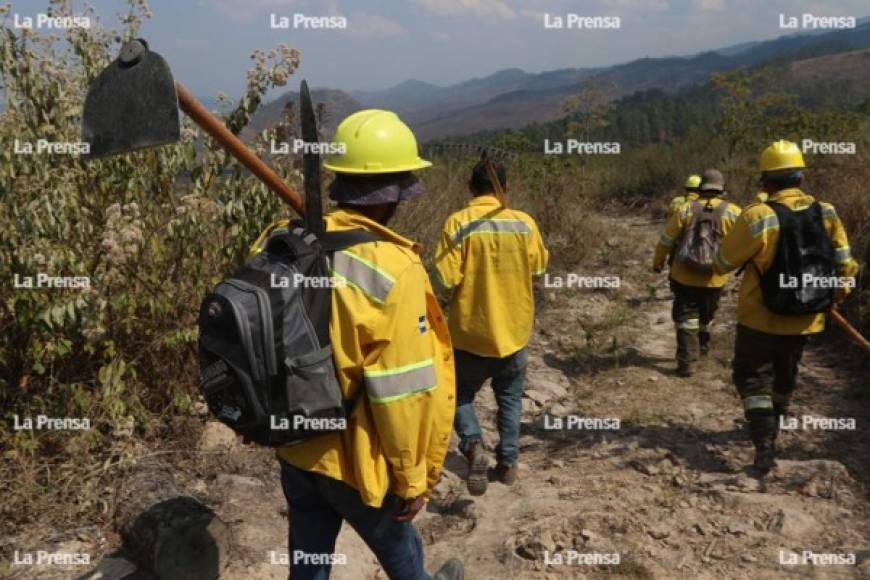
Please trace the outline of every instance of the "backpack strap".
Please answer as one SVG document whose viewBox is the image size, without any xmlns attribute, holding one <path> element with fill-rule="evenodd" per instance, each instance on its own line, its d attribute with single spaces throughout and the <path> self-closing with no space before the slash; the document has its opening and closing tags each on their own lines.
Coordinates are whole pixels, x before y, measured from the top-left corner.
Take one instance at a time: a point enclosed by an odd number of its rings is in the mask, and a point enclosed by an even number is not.
<svg viewBox="0 0 870 580">
<path fill-rule="evenodd" d="M 383 237 L 377 234 L 361 229 L 352 229 L 354 230 L 334 231 L 329 231 L 321 233 L 318 237 L 320 243 L 323 250 L 330 253 L 343 250 L 358 244 L 377 241 L 386 241 Z"/>
</svg>

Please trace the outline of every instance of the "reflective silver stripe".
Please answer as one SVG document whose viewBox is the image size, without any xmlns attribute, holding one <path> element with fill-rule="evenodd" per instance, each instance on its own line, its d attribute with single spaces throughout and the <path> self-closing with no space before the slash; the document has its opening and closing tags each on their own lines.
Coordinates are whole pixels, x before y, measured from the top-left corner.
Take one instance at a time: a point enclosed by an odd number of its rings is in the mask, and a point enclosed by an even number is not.
<svg viewBox="0 0 870 580">
<path fill-rule="evenodd" d="M 659 244 L 663 246 L 668 247 L 672 246 L 674 243 L 674 239 L 667 235 L 668 234 L 663 233 L 660 238 L 659 240 Z"/>
<path fill-rule="evenodd" d="M 348 251 L 336 252 L 333 259 L 333 273 L 338 275 L 349 283 L 363 292 L 373 300 L 379 303 L 384 303 L 395 282 L 393 278 L 360 257 Z"/>
<path fill-rule="evenodd" d="M 842 264 L 847 262 L 851 260 L 851 254 L 849 246 L 845 246 L 835 250 L 835 262 L 838 264 Z"/>
<path fill-rule="evenodd" d="M 822 214 L 823 218 L 838 218 L 835 208 L 832 206 L 822 206 Z"/>
<path fill-rule="evenodd" d="M 769 215 L 749 225 L 753 237 L 758 238 L 765 231 L 772 229 L 778 229 L 779 227 L 778 221 L 775 214 L 773 215 Z"/>
<path fill-rule="evenodd" d="M 680 215 L 684 220 L 692 215 L 693 204 L 691 202 L 687 202 L 687 204 L 685 205 L 680 213 Z"/>
<path fill-rule="evenodd" d="M 688 319 L 681 322 L 677 322 L 676 327 L 680 329 L 691 330 L 695 330 L 699 329 L 700 325 L 699 319 Z"/>
<path fill-rule="evenodd" d="M 432 359 L 427 360 L 391 370 L 371 371 L 364 371 L 364 378 L 369 399 L 375 403 L 385 403 L 397 400 L 433 389 L 436 384 L 436 377 L 434 365 Z"/>
<path fill-rule="evenodd" d="M 726 217 L 730 218 L 733 222 L 734 221 L 739 217 L 739 214 L 734 212 L 729 206 L 728 210 L 727 208 L 724 213 Z"/>
<path fill-rule="evenodd" d="M 453 244 L 460 245 L 464 239 L 471 235 L 481 234 L 485 233 L 490 234 L 505 234 L 510 233 L 526 235 L 531 233 L 530 228 L 523 220 L 510 220 L 478 219 L 463 225 L 452 236 Z"/>
<path fill-rule="evenodd" d="M 750 396 L 743 399 L 744 409 L 748 411 L 755 409 L 773 409 L 773 404 L 771 396 L 765 395 L 757 395 L 755 396 Z"/>
</svg>

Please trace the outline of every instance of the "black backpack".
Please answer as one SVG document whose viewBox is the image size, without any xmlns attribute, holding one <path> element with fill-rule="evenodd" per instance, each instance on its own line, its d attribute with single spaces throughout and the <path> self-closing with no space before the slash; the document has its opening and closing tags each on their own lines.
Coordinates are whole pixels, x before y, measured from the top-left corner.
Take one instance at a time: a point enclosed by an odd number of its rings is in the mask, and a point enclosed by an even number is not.
<svg viewBox="0 0 870 580">
<path fill-rule="evenodd" d="M 834 247 L 824 227 L 821 205 L 816 201 L 804 211 L 794 211 L 779 202 L 766 201 L 775 213 L 779 224 L 779 236 L 774 259 L 769 269 L 759 277 L 765 306 L 773 313 L 785 315 L 800 315 L 824 312 L 833 306 L 834 290 L 819 284 L 807 284 L 805 278 L 828 278 L 836 276 Z"/>
<path fill-rule="evenodd" d="M 248 259 L 240 269 L 222 282 L 203 300 L 199 315 L 199 354 L 202 391 L 211 412 L 220 420 L 246 439 L 262 445 L 277 447 L 297 443 L 315 436 L 344 429 L 353 401 L 344 400 L 336 375 L 329 332 L 332 292 L 330 261 L 334 252 L 361 243 L 379 240 L 379 236 L 360 230 L 313 234 L 304 229 L 299 221 L 276 231 L 267 238 L 263 250 Z"/>
</svg>

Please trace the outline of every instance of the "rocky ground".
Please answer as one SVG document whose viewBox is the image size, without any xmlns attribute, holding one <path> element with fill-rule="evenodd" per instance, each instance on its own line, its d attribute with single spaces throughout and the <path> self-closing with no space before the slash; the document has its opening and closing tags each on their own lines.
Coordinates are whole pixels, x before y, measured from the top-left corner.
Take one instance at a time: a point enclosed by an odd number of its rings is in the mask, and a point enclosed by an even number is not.
<svg viewBox="0 0 870 580">
<path fill-rule="evenodd" d="M 728 289 L 714 329 L 715 348 L 692 379 L 677 378 L 673 371 L 674 342 L 666 280 L 648 272 L 648 255 L 661 225 L 639 218 L 612 222 L 610 241 L 582 275 L 620 275 L 623 283 L 618 290 L 546 289 L 532 343 L 521 440 L 520 479 L 512 488 L 493 482 L 483 497 L 469 497 L 462 481 L 467 466 L 453 445 L 432 501 L 416 521 L 425 543 L 428 568 L 433 571 L 450 556 L 464 560 L 468 579 L 523 578 L 870 578 L 870 509 L 866 485 L 870 482 L 870 401 L 866 386 L 867 366 L 858 353 L 832 333 L 812 341 L 801 369 L 801 385 L 793 410 L 795 416 L 854 417 L 857 431 L 794 430 L 783 434 L 780 465 L 764 479 L 747 470 L 753 451 L 744 433 L 741 407 L 729 379 L 736 295 Z M 193 452 L 179 452 L 176 477 L 230 526 L 233 552 L 221 579 L 285 579 L 287 513 L 270 452 L 243 446 L 217 423 L 207 423 Z M 42 576 L 93 579 L 150 578 L 125 560 L 113 533 L 87 529 L 60 543 L 67 552 L 80 545 L 105 556 L 95 570 Z M 343 529 L 337 552 L 347 554 L 349 564 L 334 568 L 333 579 L 385 579 L 372 555 L 351 529 Z M 488 448 L 496 443 L 494 398 L 485 388 L 478 402 Z M 806 554 L 854 554 L 855 564 L 804 564 Z M 578 429 L 580 418 L 619 419 L 619 429 Z"/>
</svg>

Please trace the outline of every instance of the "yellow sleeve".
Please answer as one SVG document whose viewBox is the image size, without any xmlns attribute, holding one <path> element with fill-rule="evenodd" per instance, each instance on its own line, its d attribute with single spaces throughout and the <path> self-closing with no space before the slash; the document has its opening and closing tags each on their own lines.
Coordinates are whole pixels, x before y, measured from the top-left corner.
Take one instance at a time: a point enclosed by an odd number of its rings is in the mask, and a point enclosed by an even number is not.
<svg viewBox="0 0 870 580">
<path fill-rule="evenodd" d="M 846 231 L 833 206 L 829 204 L 824 203 L 822 204 L 823 219 L 826 229 L 834 247 L 835 255 L 835 262 L 837 269 L 838 276 L 845 277 L 854 277 L 857 273 L 859 269 L 858 263 L 851 255 L 849 243 Z M 837 289 L 836 296 L 838 301 L 843 299 L 850 293 L 851 288 L 846 287 Z"/>
<path fill-rule="evenodd" d="M 723 275 L 741 266 L 761 251 L 773 230 L 779 227 L 772 209 L 769 213 L 758 212 L 748 213 L 741 213 L 729 230 L 726 234 L 719 249 L 716 254 L 714 262 L 714 274 Z"/>
<path fill-rule="evenodd" d="M 396 280 L 383 305 L 380 322 L 374 327 L 370 351 L 366 353 L 363 371 L 363 380 L 375 425 L 384 454 L 390 464 L 395 493 L 405 499 L 414 498 L 427 492 L 427 474 L 426 451 L 433 427 L 433 392 L 437 384 L 434 357 L 433 333 L 427 317 L 426 290 L 426 273 L 421 264 L 411 264 Z"/>
<path fill-rule="evenodd" d="M 456 228 L 452 227 L 451 220 L 445 223 L 436 251 L 432 279 L 436 288 L 443 290 L 451 290 L 462 282 L 463 276 L 463 252 L 461 243 L 457 244 L 453 239 Z"/>
<path fill-rule="evenodd" d="M 665 229 L 656 246 L 653 265 L 655 269 L 663 268 L 668 255 L 670 254 L 681 235 L 684 227 L 684 221 L 686 213 L 691 206 L 687 205 L 682 208 L 671 215 L 666 224 Z"/>
<path fill-rule="evenodd" d="M 722 231 L 724 235 L 727 235 L 734 225 L 742 212 L 740 207 L 734 204 L 727 203 L 726 208 L 722 215 Z"/>
<path fill-rule="evenodd" d="M 530 217 L 529 222 L 531 233 L 528 246 L 529 248 L 529 263 L 531 268 L 532 276 L 542 276 L 546 271 L 548 264 L 549 254 L 547 249 L 544 244 L 540 231 L 536 223 Z"/>
</svg>

